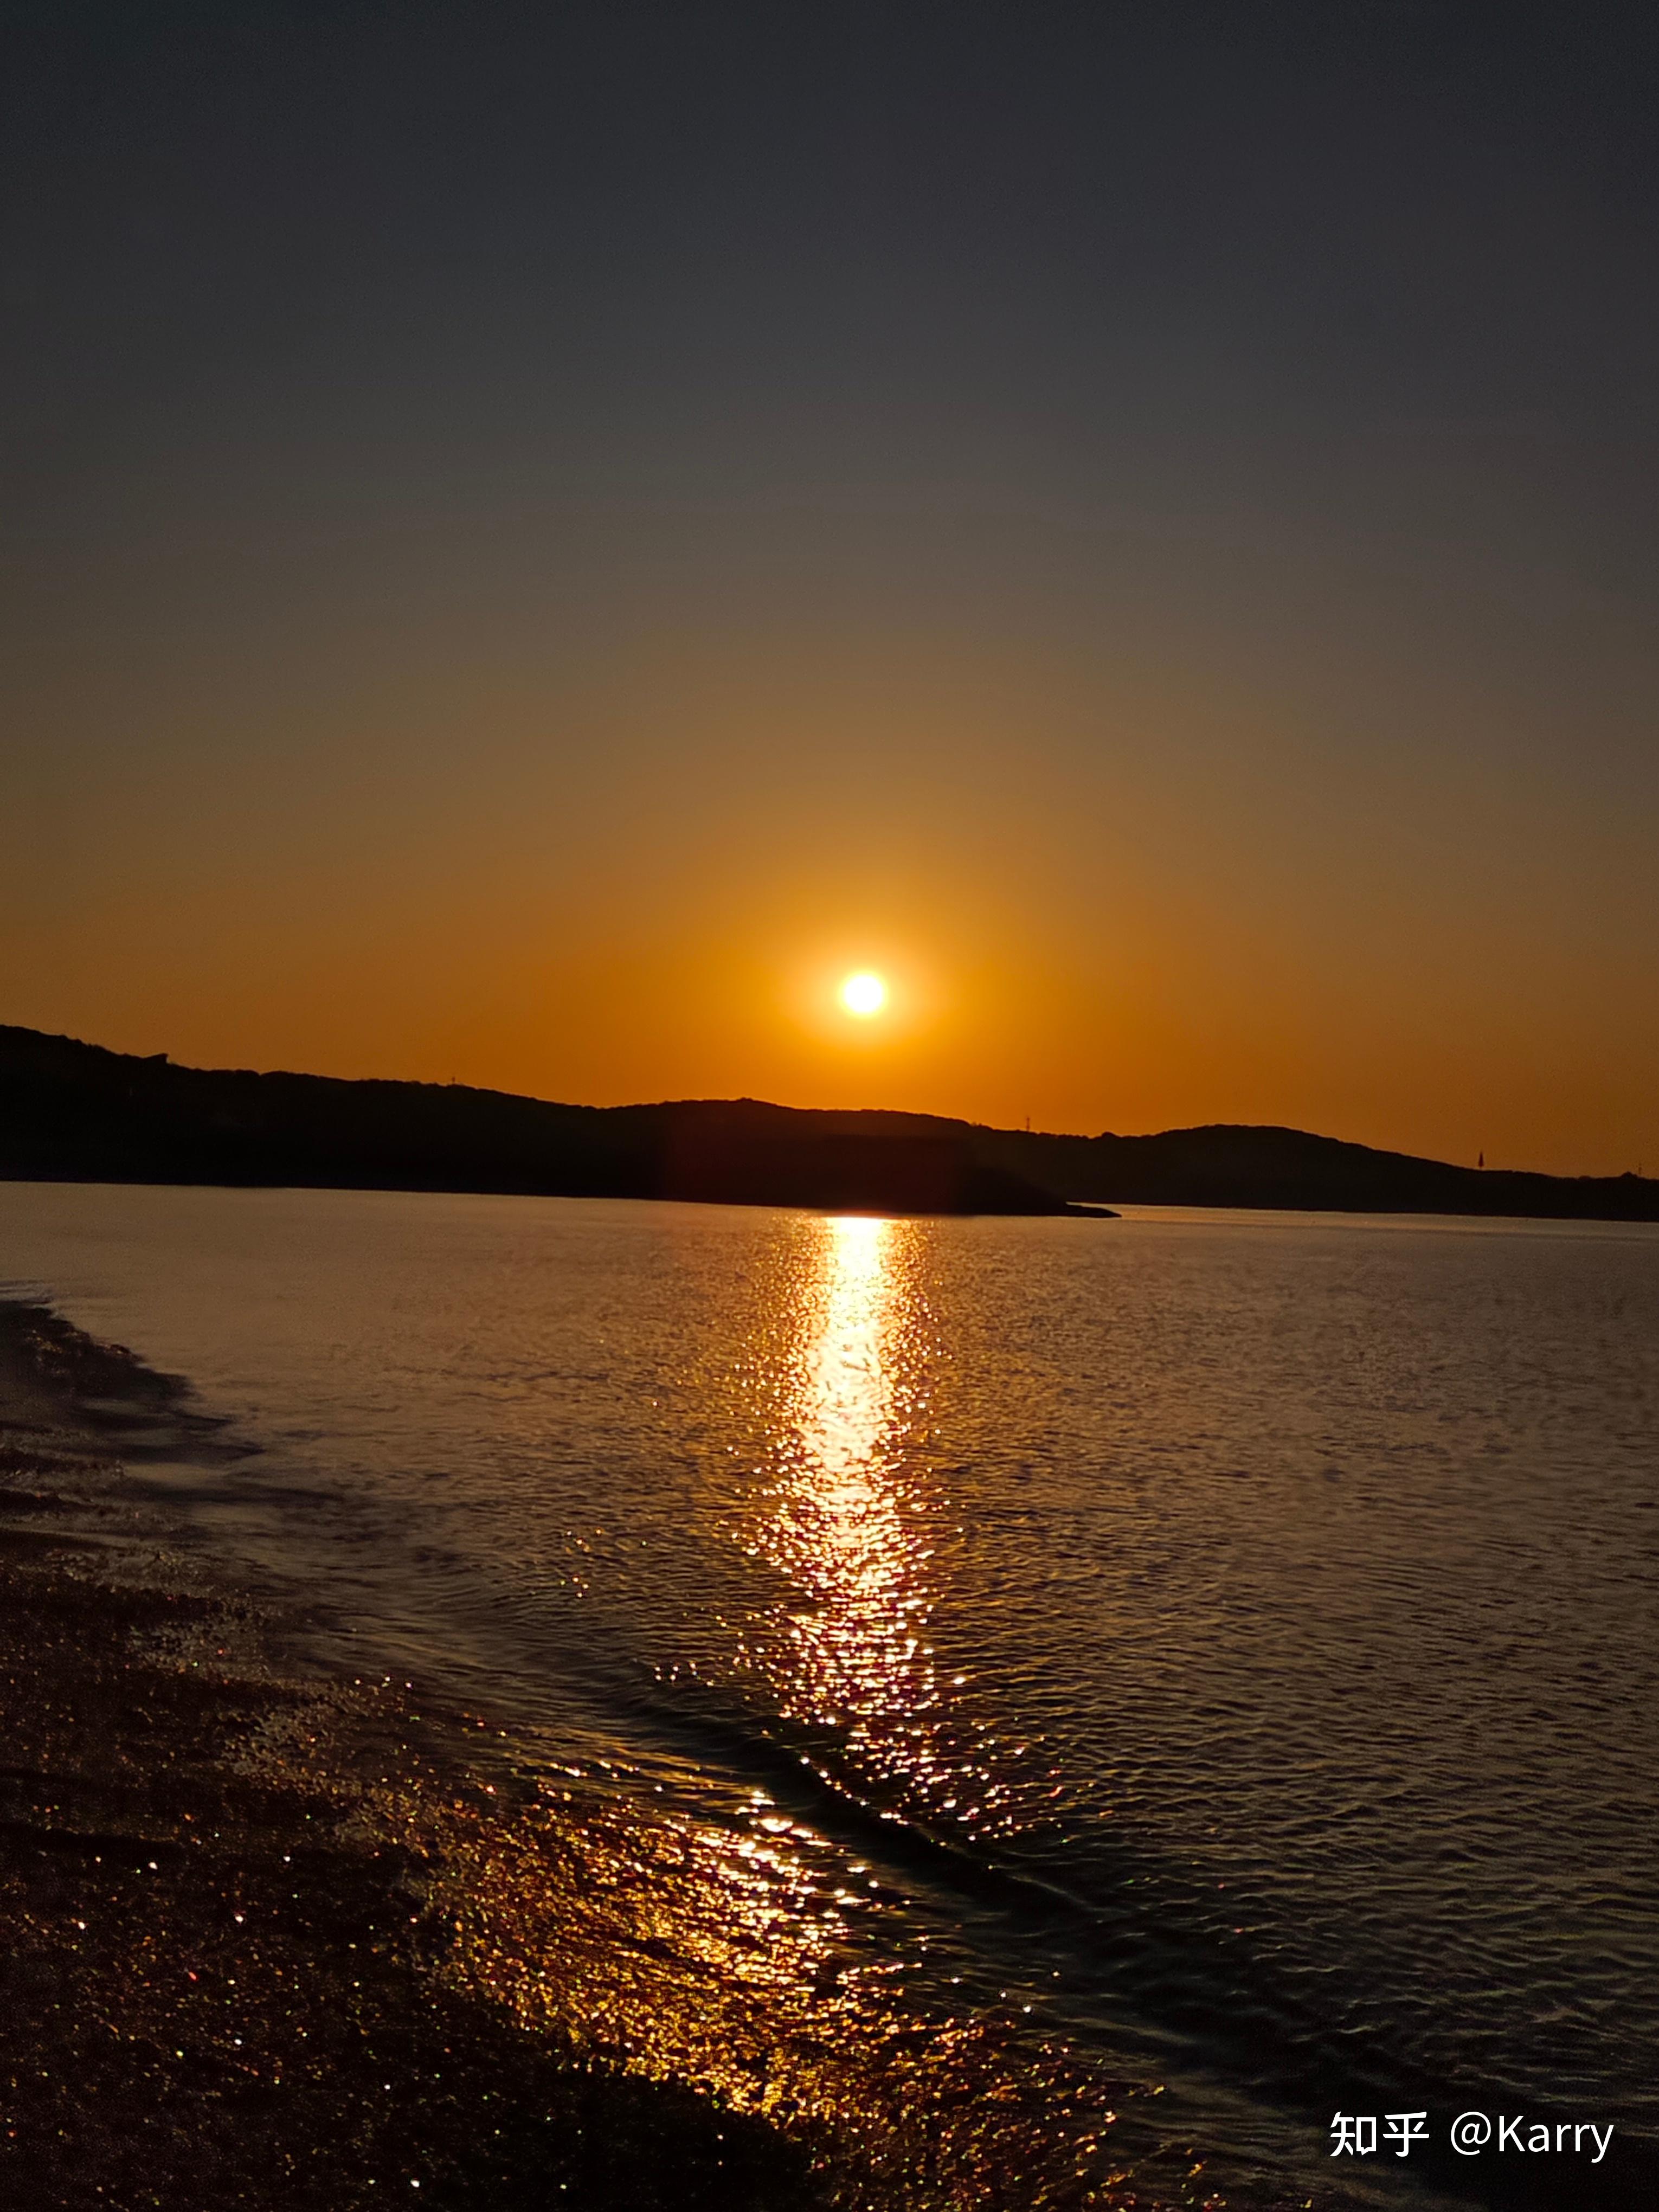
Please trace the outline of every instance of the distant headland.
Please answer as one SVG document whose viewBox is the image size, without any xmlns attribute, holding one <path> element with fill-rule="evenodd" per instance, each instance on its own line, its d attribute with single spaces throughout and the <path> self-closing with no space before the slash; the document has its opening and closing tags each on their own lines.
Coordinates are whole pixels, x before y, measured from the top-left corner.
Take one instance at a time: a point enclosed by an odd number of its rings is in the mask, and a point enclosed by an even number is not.
<svg viewBox="0 0 1659 2212">
<path fill-rule="evenodd" d="M 1659 1180 L 1638 1176 L 1577 1177 L 1466 1168 L 1279 1127 L 1217 1125 L 1137 1137 L 1045 1134 L 903 1112 L 796 1109 L 744 1098 L 592 1109 L 459 1085 L 191 1068 L 0 1024 L 0 1179 L 375 1188 L 672 1199 L 902 1213 L 1097 1214 L 1117 1203 L 1659 1222 Z"/>
</svg>

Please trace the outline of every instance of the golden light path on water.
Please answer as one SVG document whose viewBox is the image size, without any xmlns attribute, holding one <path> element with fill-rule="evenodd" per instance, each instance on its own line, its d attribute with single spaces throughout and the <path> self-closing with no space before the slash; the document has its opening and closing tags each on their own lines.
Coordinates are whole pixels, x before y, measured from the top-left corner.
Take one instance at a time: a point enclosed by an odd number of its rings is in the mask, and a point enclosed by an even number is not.
<svg viewBox="0 0 1659 2212">
<path fill-rule="evenodd" d="M 929 1368 L 938 1356 L 924 1288 L 926 1225 L 912 1220 L 842 1215 L 818 1219 L 788 1310 L 791 1335 L 769 1451 L 769 1479 L 757 1499 L 750 1549 L 784 1577 L 789 1595 L 751 1656 L 782 1716 L 811 1731 L 830 1731 L 852 1778 L 927 1813 L 969 1823 L 981 1834 L 1016 1826 L 1016 1803 L 1032 1796 L 1022 1744 L 1010 1761 L 1000 1757 L 985 1723 L 959 1708 L 964 1675 L 942 1670 L 931 1638 L 945 1553 L 961 1536 L 945 1486 L 928 1462 Z"/>
<path fill-rule="evenodd" d="M 1119 2203 L 1110 2146 L 1127 2084 L 1090 2075 L 1009 2017 L 923 2018 L 902 2000 L 903 1966 L 871 1940 L 887 1910 L 878 1882 L 757 1791 L 748 1832 L 605 1793 L 574 1778 L 571 1789 L 544 1780 L 538 1805 L 506 1822 L 466 1820 L 448 1840 L 442 1910 L 453 1919 L 455 1978 L 608 2064 L 698 2086 L 731 2107 L 805 2128 L 862 2172 L 846 2202 L 886 2207 L 1104 2207 Z M 971 1753 L 937 1726 L 948 1693 L 927 1642 L 935 1505 L 907 1461 L 926 1407 L 927 1307 L 919 1288 L 917 1224 L 879 1218 L 811 1219 L 755 1368 L 768 1377 L 767 1456 L 738 1540 L 782 1578 L 787 1598 L 750 1658 L 783 1715 L 808 1731 L 832 1732 L 860 1765 L 939 1805 L 990 1813 L 996 1790 Z"/>
<path fill-rule="evenodd" d="M 797 1344 L 777 1447 L 778 1478 L 755 1540 L 757 1549 L 787 1577 L 798 1596 L 787 1620 L 793 1674 L 777 1685 L 793 1717 L 842 1729 L 866 1753 L 888 1732 L 904 1740 L 938 1701 L 933 1662 L 923 1641 L 931 1603 L 924 1583 L 929 1550 L 904 1513 L 902 1448 L 915 1389 L 908 1372 L 918 1320 L 902 1261 L 911 1224 L 856 1216 L 823 1219 L 818 1261 L 799 1298 Z"/>
</svg>

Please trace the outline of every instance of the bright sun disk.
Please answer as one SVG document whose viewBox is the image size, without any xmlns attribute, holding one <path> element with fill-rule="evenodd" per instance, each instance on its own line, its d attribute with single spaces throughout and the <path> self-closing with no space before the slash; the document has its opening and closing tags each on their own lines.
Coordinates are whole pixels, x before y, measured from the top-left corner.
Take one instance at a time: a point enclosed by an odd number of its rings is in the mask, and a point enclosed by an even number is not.
<svg viewBox="0 0 1659 2212">
<path fill-rule="evenodd" d="M 880 976 L 870 971 L 861 971 L 848 976 L 841 985 L 839 995 L 843 1007 L 851 1014 L 866 1018 L 879 1012 L 885 1004 L 888 995 L 886 985 Z"/>
</svg>

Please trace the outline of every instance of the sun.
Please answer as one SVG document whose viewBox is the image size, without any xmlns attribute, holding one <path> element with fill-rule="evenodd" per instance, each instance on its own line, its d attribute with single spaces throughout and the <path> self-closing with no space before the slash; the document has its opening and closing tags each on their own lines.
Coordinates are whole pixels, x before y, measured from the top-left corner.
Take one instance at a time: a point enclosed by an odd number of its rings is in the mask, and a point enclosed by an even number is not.
<svg viewBox="0 0 1659 2212">
<path fill-rule="evenodd" d="M 846 977 L 840 987 L 839 998 L 845 1011 L 856 1017 L 867 1018 L 880 1012 L 887 1003 L 888 991 L 884 978 L 868 970 L 856 972 Z"/>
</svg>

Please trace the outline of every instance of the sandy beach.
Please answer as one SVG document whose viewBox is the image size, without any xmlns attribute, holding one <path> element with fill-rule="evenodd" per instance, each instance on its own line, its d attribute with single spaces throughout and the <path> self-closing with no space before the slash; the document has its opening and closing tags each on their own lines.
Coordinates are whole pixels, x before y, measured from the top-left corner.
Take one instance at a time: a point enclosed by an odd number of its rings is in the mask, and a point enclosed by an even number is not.
<svg viewBox="0 0 1659 2212">
<path fill-rule="evenodd" d="M 223 1593 L 182 1586 L 118 1456 L 124 1444 L 155 1449 L 179 1407 L 165 1384 L 38 1312 L 0 1310 L 1 1869 L 10 1938 L 3 1980 L 4 2188 L 9 2202 L 41 2206 L 354 2208 L 399 2201 L 453 2205 L 826 2203 L 804 2152 L 769 2127 L 672 2087 L 588 2070 L 434 1972 L 449 1931 L 434 1925 L 429 1848 L 417 1836 L 430 1792 L 415 1729 L 389 1692 L 301 1671 L 281 1650 L 280 1626 Z"/>
</svg>

